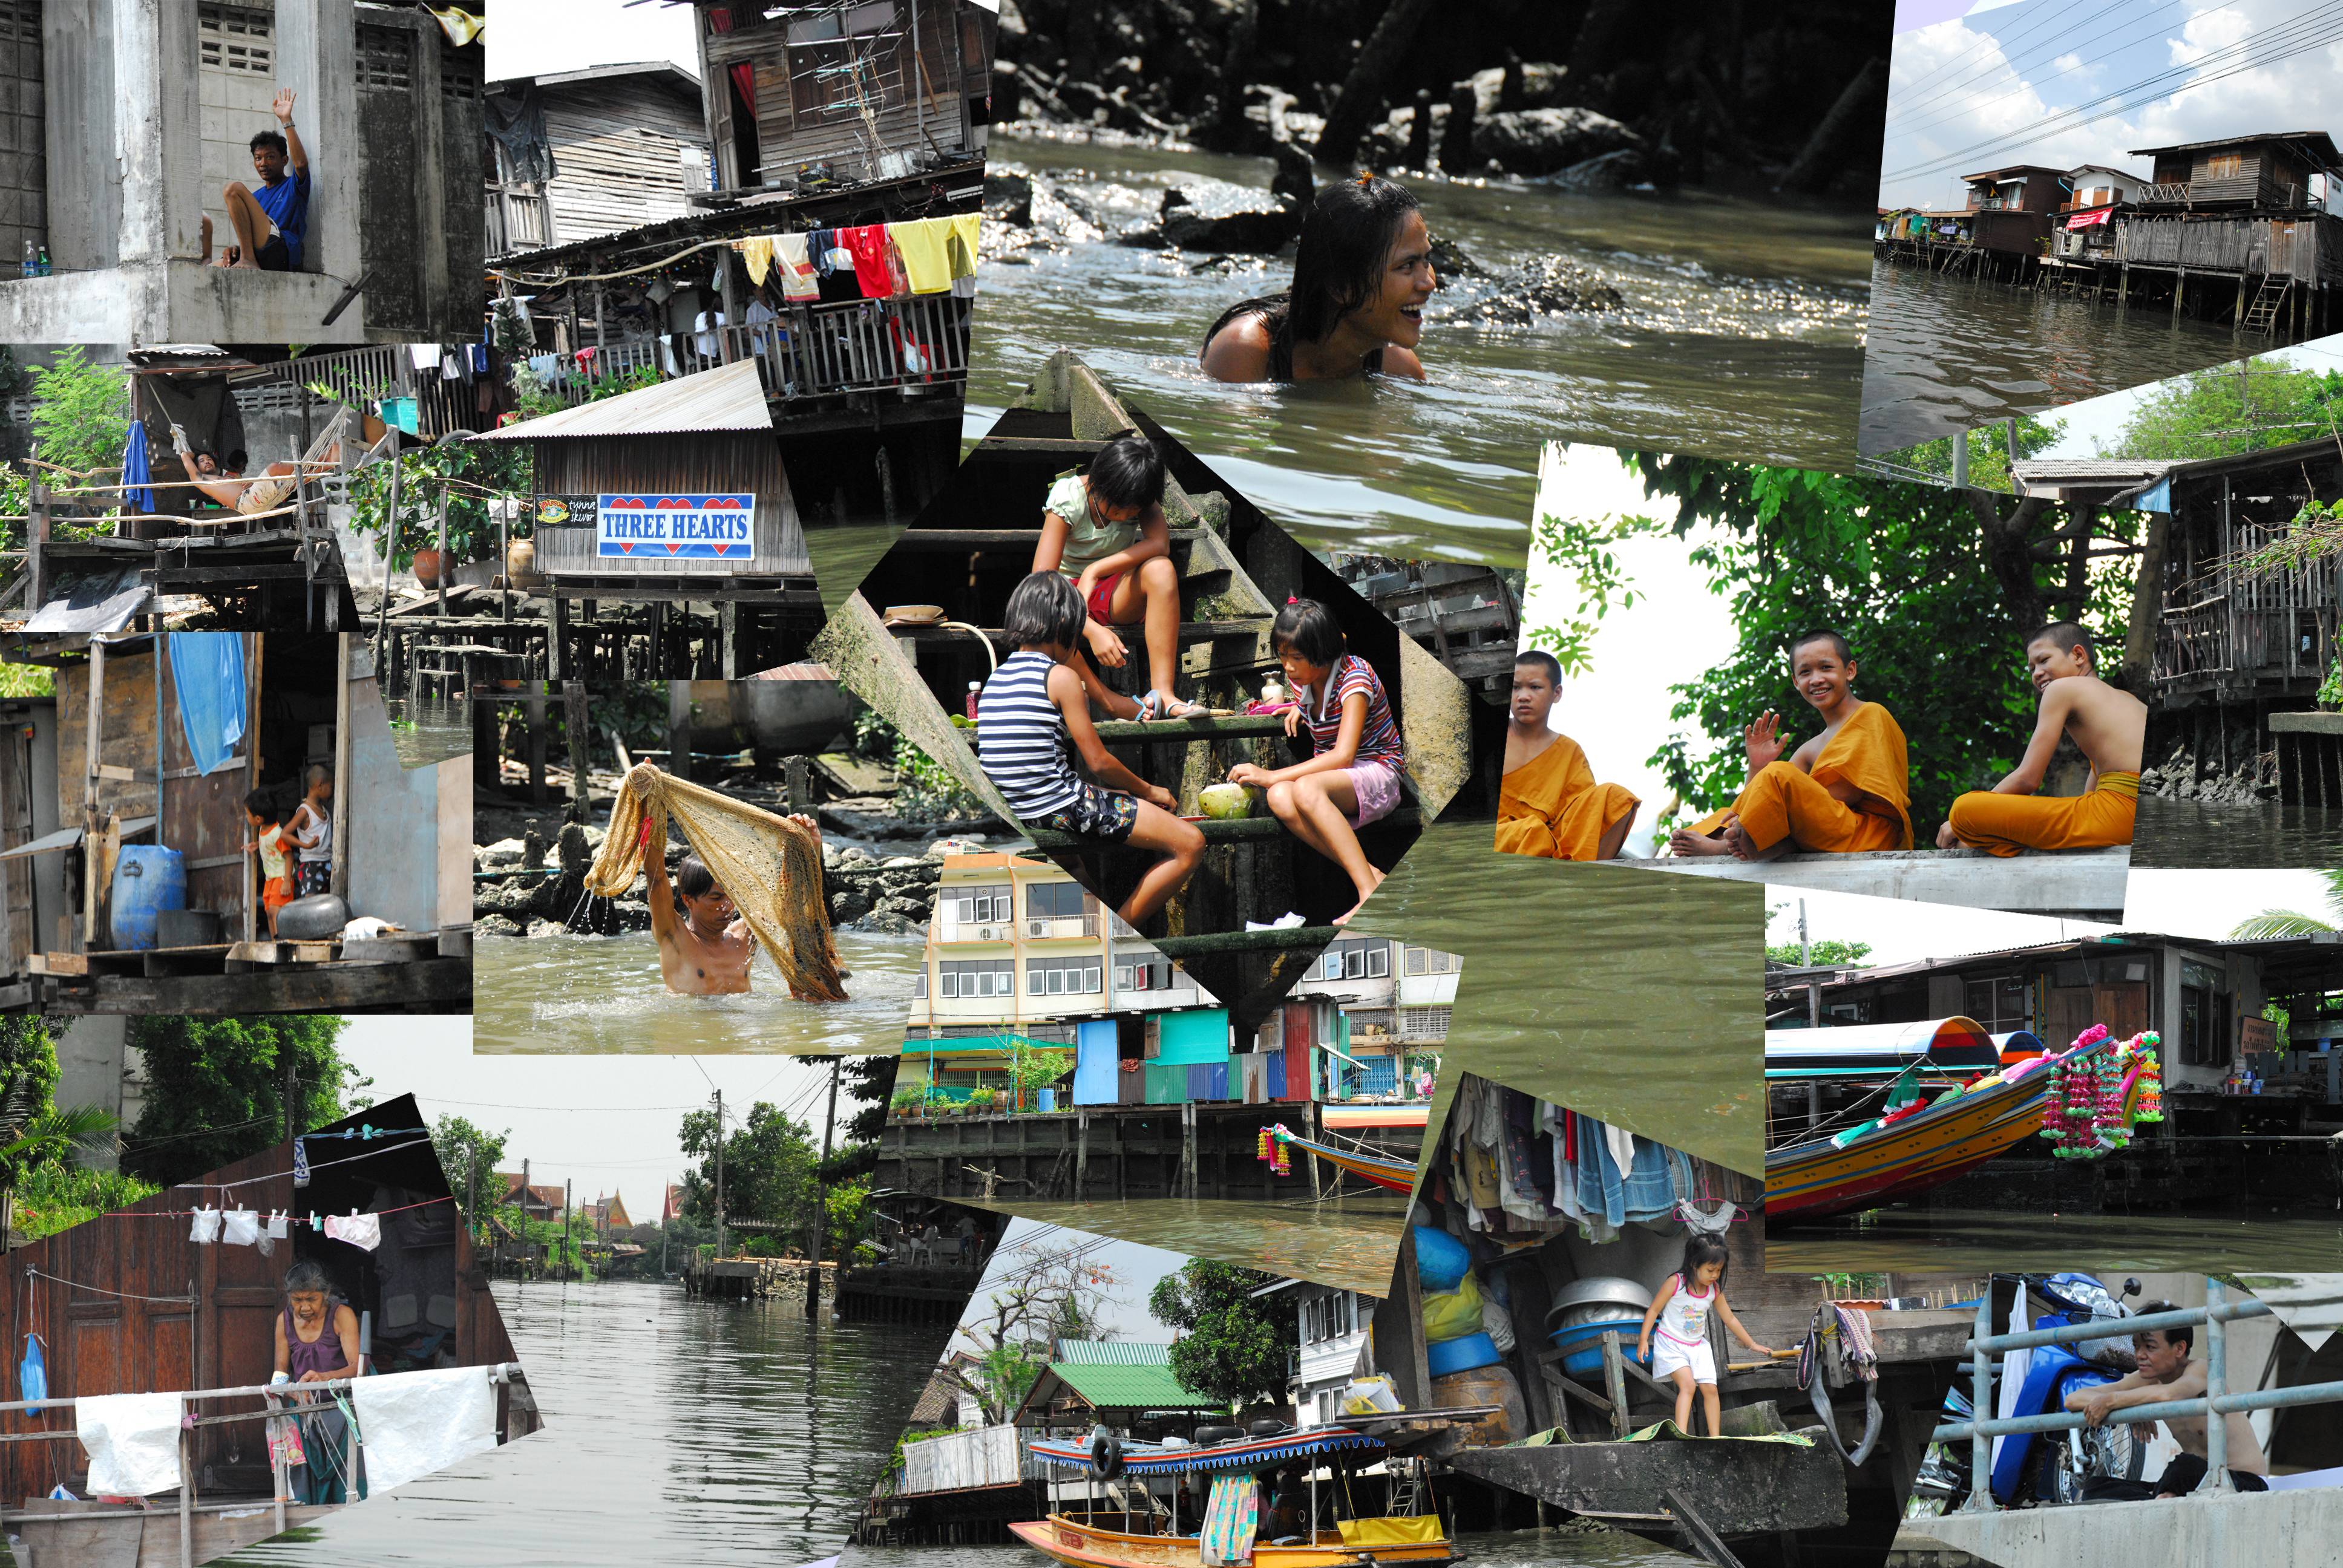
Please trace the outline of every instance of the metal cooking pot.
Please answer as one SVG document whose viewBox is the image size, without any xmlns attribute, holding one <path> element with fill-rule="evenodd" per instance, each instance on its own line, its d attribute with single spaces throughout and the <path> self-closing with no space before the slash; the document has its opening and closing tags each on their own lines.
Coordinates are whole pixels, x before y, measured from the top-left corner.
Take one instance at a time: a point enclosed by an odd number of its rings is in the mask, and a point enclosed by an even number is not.
<svg viewBox="0 0 2343 1568">
<path fill-rule="evenodd" d="M 1548 1333 L 1632 1315 L 1639 1318 L 1651 1306 L 1653 1292 L 1635 1281 L 1621 1277 L 1604 1276 L 1578 1280 L 1557 1292 L 1547 1313 L 1545 1324 Z"/>
</svg>

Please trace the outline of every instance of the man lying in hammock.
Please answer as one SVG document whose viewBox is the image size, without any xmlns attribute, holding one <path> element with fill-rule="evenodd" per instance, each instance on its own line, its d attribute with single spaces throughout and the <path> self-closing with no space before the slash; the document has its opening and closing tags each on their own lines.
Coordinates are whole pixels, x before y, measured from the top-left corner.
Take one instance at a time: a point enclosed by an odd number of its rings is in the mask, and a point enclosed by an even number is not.
<svg viewBox="0 0 2343 1568">
<path fill-rule="evenodd" d="M 290 460 L 270 464 L 259 477 L 245 477 L 248 457 L 241 448 L 230 452 L 224 462 L 210 453 L 195 453 L 183 427 L 175 423 L 172 427 L 173 444 L 196 488 L 216 503 L 246 515 L 275 510 L 291 499 L 297 491 L 296 467 Z M 340 444 L 330 445 L 321 461 L 325 467 L 338 465 Z"/>
<path fill-rule="evenodd" d="M 748 922 L 698 856 L 686 854 L 678 863 L 671 886 L 662 854 L 647 853 L 643 859 L 653 932 L 659 946 L 663 980 L 669 991 L 692 995 L 739 994 L 751 991 L 750 967 L 759 944 Z M 819 826 L 811 816 L 795 813 L 789 819 L 818 834 Z M 651 825 L 646 819 L 641 834 L 647 842 Z"/>
</svg>

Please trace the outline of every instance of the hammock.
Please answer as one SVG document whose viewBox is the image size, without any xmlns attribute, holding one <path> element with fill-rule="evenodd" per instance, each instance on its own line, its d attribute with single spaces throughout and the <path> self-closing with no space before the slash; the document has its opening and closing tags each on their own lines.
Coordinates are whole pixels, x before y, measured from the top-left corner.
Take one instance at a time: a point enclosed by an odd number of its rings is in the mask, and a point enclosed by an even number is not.
<svg viewBox="0 0 2343 1568">
<path fill-rule="evenodd" d="M 820 836 L 804 827 L 640 763 L 626 776 L 612 809 L 608 834 L 586 878 L 587 891 L 615 899 L 630 889 L 653 845 L 663 854 L 670 816 L 739 910 L 799 1000 L 832 1001 L 847 1000 L 825 901 Z M 641 823 L 651 824 L 647 843 L 641 835 Z"/>
</svg>

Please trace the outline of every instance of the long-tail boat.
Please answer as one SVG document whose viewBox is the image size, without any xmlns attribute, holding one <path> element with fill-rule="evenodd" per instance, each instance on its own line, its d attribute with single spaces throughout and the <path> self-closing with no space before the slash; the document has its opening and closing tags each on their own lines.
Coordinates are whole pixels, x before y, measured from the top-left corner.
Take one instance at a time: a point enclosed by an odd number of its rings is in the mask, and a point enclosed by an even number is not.
<svg viewBox="0 0 2343 1568">
<path fill-rule="evenodd" d="M 1815 1219 L 1894 1203 L 1949 1181 L 2043 1131 L 2045 1109 L 2059 1069 L 2080 1064 L 2100 1053 L 2125 1054 L 2129 1063 L 2120 1087 L 2120 1125 L 2127 1131 L 2154 1081 L 2151 1035 L 2119 1042 L 2095 1030 L 2065 1053 L 2044 1052 L 1971 1078 L 1933 1101 L 1918 1101 L 1919 1086 L 1944 1075 L 1941 1066 L 1925 1053 L 1899 1067 L 1885 1093 L 1886 1114 L 1852 1129 L 1788 1142 L 1767 1152 L 1765 1211 L 1769 1220 Z M 1977 1041 L 1964 1038 L 1962 1043 L 1973 1055 Z"/>
<path fill-rule="evenodd" d="M 1272 1158 L 1272 1152 L 1295 1148 L 1381 1188 L 1402 1192 L 1413 1191 L 1420 1169 L 1414 1161 L 1360 1151 L 1345 1150 L 1300 1136 L 1281 1124 L 1262 1129 L 1262 1159 Z"/>
<path fill-rule="evenodd" d="M 1342 1519 L 1320 1525 L 1316 1469 L 1320 1462 L 1374 1462 L 1388 1452 L 1381 1439 L 1345 1427 L 1327 1426 L 1204 1445 L 1116 1445 L 1103 1477 L 1240 1473 L 1300 1463 L 1311 1466 L 1311 1520 L 1307 1539 L 1268 1539 L 1265 1529 L 1251 1540 L 1249 1562 L 1256 1568 L 1358 1568 L 1362 1564 L 1445 1564 L 1459 1562 L 1435 1513 Z M 1162 1518 L 1119 1508 L 1056 1506 L 1042 1521 L 1011 1522 L 1008 1527 L 1023 1543 L 1071 1568 L 1203 1568 L 1202 1534 L 1183 1532 L 1175 1500 L 1173 1512 Z M 1101 1455 L 1087 1440 L 1039 1438 L 1029 1444 L 1034 1456 L 1056 1470 L 1101 1476 Z M 1329 1495 L 1339 1499 L 1347 1489 L 1330 1488 Z"/>
</svg>

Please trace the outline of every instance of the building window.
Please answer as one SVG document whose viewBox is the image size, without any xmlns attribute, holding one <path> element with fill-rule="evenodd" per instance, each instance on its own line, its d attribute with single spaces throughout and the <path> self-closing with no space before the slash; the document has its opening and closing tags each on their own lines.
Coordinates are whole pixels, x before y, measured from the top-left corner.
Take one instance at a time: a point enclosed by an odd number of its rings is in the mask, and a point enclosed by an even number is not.
<svg viewBox="0 0 2343 1568">
<path fill-rule="evenodd" d="M 2180 1005 L 2180 1060 L 2185 1066 L 2227 1066 L 2229 1060 L 2229 1000 L 2222 970 L 2191 961 L 2182 962 Z"/>
<path fill-rule="evenodd" d="M 2006 976 L 1966 980 L 1965 1005 L 1967 1015 L 1986 1027 L 1988 1032 L 2004 1033 L 2028 1028 L 2028 985 L 2021 976 Z"/>
<path fill-rule="evenodd" d="M 941 999 L 972 1000 L 1012 997 L 1014 987 L 1014 961 L 1005 960 L 946 960 L 938 965 L 938 996 Z"/>
<path fill-rule="evenodd" d="M 1066 881 L 1030 883 L 1025 890 L 1028 918 L 1038 920 L 1081 917 L 1091 908 L 1090 897 L 1078 882 Z"/>
<path fill-rule="evenodd" d="M 1406 946 L 1403 950 L 1403 974 L 1410 976 L 1434 975 L 1455 972 L 1462 969 L 1462 956 L 1443 951 Z"/>
<path fill-rule="evenodd" d="M 1453 1009 L 1447 1006 L 1403 1009 L 1398 1013 L 1401 1039 L 1408 1040 L 1444 1040 L 1449 1031 Z"/>
<path fill-rule="evenodd" d="M 1099 994 L 1102 965 L 1098 960 L 1071 957 L 1061 959 L 1031 959 L 1027 965 L 1027 990 L 1029 996 Z"/>
<path fill-rule="evenodd" d="M 960 928 L 980 925 L 1006 925 L 1011 921 L 1011 889 L 1006 885 L 980 886 L 954 889 L 950 895 L 957 921 Z"/>
<path fill-rule="evenodd" d="M 1169 959 L 1157 959 L 1150 961 L 1118 964 L 1116 970 L 1116 982 L 1119 990 L 1161 990 L 1172 989 L 1175 971 Z"/>
<path fill-rule="evenodd" d="M 929 997 L 929 975 L 924 967 L 915 977 L 913 1000 L 925 1000 Z"/>
<path fill-rule="evenodd" d="M 2206 159 L 2204 178 L 2214 179 L 2235 177 L 2243 171 L 2243 155 L 2239 153 L 2214 154 Z"/>
<path fill-rule="evenodd" d="M 1390 943 L 1383 939 L 1332 945 L 1310 977 L 1325 980 L 1386 978 L 1391 974 Z"/>
<path fill-rule="evenodd" d="M 872 113 L 900 107 L 907 101 L 905 77 L 908 36 L 900 28 L 894 0 L 877 0 L 870 4 L 840 7 L 789 24 L 788 55 L 794 120 L 799 128 L 858 116 L 867 107 Z"/>
</svg>

